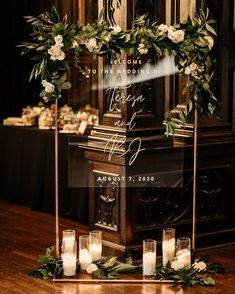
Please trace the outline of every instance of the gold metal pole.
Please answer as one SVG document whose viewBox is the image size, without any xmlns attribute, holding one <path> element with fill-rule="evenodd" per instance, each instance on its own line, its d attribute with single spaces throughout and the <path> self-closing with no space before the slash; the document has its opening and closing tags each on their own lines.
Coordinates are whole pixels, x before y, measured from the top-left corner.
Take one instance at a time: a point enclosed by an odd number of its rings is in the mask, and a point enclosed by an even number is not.
<svg viewBox="0 0 235 294">
<path fill-rule="evenodd" d="M 55 104 L 55 220 L 56 238 L 56 257 L 59 258 L 59 242 L 60 244 L 59 235 L 59 190 L 58 171 L 58 99 L 56 99 Z"/>
<path fill-rule="evenodd" d="M 196 210 L 197 182 L 197 157 L 198 137 L 198 114 L 197 97 L 195 97 L 195 101 L 194 120 L 194 155 L 193 174 L 193 204 L 192 223 L 192 249 L 195 250 L 196 248 Z"/>
</svg>

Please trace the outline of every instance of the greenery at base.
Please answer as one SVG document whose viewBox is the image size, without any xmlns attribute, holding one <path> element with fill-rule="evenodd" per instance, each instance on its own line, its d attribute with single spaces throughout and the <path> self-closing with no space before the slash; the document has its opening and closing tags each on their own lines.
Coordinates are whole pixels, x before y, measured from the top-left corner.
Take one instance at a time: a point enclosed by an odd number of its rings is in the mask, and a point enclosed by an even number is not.
<svg viewBox="0 0 235 294">
<path fill-rule="evenodd" d="M 197 285 L 208 286 L 215 286 L 215 280 L 209 275 L 218 273 L 219 274 L 225 274 L 225 269 L 218 263 L 208 263 L 208 256 L 203 256 L 193 261 L 193 265 L 189 268 L 184 268 L 179 270 L 175 270 L 171 267 L 169 263 L 164 267 L 161 265 L 156 266 L 156 273 L 149 278 L 153 279 L 162 280 L 174 280 L 172 281 L 183 283 L 190 287 Z M 139 266 L 128 263 L 119 262 L 115 256 L 110 256 L 106 257 L 103 257 L 98 261 L 94 263 L 96 266 L 96 270 L 89 273 L 94 277 L 100 279 L 120 279 L 122 273 L 128 274 L 131 273 L 137 273 L 142 274 L 142 266 Z M 54 278 L 63 276 L 63 264 L 62 260 L 55 257 L 55 245 L 46 249 L 46 254 L 39 257 L 39 262 L 40 266 L 38 269 L 30 271 L 29 275 L 45 279 Z M 195 267 L 195 263 L 198 263 L 202 261 L 205 265 L 205 269 L 201 270 Z M 80 272 L 79 263 L 77 267 L 77 272 Z"/>
</svg>

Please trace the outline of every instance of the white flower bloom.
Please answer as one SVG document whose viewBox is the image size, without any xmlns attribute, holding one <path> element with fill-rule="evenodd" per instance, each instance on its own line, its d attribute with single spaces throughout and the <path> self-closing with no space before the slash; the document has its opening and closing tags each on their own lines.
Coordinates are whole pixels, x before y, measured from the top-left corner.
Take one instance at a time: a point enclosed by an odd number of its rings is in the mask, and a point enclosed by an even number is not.
<svg viewBox="0 0 235 294">
<path fill-rule="evenodd" d="M 184 262 L 183 262 L 176 260 L 174 261 L 172 261 L 171 264 L 171 268 L 172 268 L 176 271 L 177 271 L 184 268 Z"/>
<path fill-rule="evenodd" d="M 89 274 L 93 274 L 91 273 L 95 271 L 99 268 L 96 266 L 96 264 L 91 263 L 86 269 L 86 272 Z"/>
<path fill-rule="evenodd" d="M 138 50 L 140 54 L 147 54 L 148 52 L 148 48 L 145 47 L 145 45 L 146 44 L 140 43 L 137 49 Z"/>
<path fill-rule="evenodd" d="M 121 27 L 118 25 L 114 25 L 116 26 L 110 26 L 109 28 L 113 30 L 113 32 L 117 34 L 117 33 L 121 32 Z"/>
<path fill-rule="evenodd" d="M 159 34 L 160 36 L 163 35 L 163 34 L 168 32 L 168 26 L 164 24 L 160 24 L 162 25 L 159 25 L 158 30 L 159 30 Z"/>
<path fill-rule="evenodd" d="M 57 60 L 64 60 L 65 56 L 64 52 L 61 49 L 61 47 L 64 45 L 62 44 L 57 44 L 53 46 L 50 47 L 52 48 L 48 49 L 48 53 L 51 55 L 50 59 L 54 61 Z"/>
<path fill-rule="evenodd" d="M 189 66 L 191 71 L 195 71 L 198 70 L 198 65 L 194 62 L 189 65 L 191 66 Z"/>
<path fill-rule="evenodd" d="M 169 27 L 168 30 L 168 38 L 171 40 L 173 41 L 171 42 L 178 43 L 183 41 L 185 36 L 185 32 L 182 30 L 175 30 L 175 28 L 173 27 Z"/>
<path fill-rule="evenodd" d="M 85 43 L 86 48 L 90 51 L 88 52 L 92 52 L 96 49 L 98 49 L 98 47 L 96 39 L 94 37 L 90 39 L 89 38 L 88 42 Z"/>
<path fill-rule="evenodd" d="M 211 50 L 214 45 L 214 39 L 210 36 L 206 36 L 205 35 L 204 40 L 205 38 L 208 44 L 209 49 Z"/>
<path fill-rule="evenodd" d="M 41 85 L 45 88 L 45 92 L 50 93 L 54 92 L 55 88 L 55 86 L 51 83 L 45 80 L 42 80 L 41 84 L 43 84 Z"/>
<path fill-rule="evenodd" d="M 191 74 L 191 70 L 189 66 L 185 68 L 185 73 L 186 75 L 190 75 Z"/>
<path fill-rule="evenodd" d="M 63 37 L 59 34 L 60 35 L 55 36 L 54 41 L 55 39 L 55 43 L 59 45 L 60 43 L 61 45 L 63 41 Z"/>
<path fill-rule="evenodd" d="M 78 42 L 75 40 L 74 39 L 72 46 L 72 48 L 77 48 L 78 46 Z"/>
<path fill-rule="evenodd" d="M 200 272 L 204 271 L 206 268 L 207 267 L 205 262 L 201 261 L 200 262 L 196 262 L 193 264 L 193 268 L 199 271 Z"/>
<path fill-rule="evenodd" d="M 182 30 L 177 30 L 177 32 L 176 30 L 174 34 L 175 36 L 175 43 L 178 43 L 184 41 L 185 36 L 185 32 Z"/>
</svg>

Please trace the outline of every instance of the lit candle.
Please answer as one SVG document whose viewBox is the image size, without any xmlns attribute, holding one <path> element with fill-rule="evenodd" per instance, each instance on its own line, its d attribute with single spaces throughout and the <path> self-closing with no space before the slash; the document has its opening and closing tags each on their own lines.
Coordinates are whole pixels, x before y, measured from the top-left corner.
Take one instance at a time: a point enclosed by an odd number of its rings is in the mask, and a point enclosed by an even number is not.
<svg viewBox="0 0 235 294">
<path fill-rule="evenodd" d="M 92 261 L 97 261 L 97 260 L 101 259 L 102 255 L 102 244 L 89 244 L 89 251 L 91 255 L 92 259 Z"/>
<path fill-rule="evenodd" d="M 153 252 L 147 252 L 143 254 L 143 275 L 149 276 L 153 275 L 156 271 L 156 254 Z"/>
<path fill-rule="evenodd" d="M 70 240 L 75 241 L 75 230 L 74 230 L 66 229 L 68 230 L 63 230 L 63 239 L 62 237 L 63 241 L 65 241 Z"/>
<path fill-rule="evenodd" d="M 80 249 L 79 252 L 79 261 L 81 270 L 86 270 L 87 267 L 92 263 L 92 259 L 91 255 L 87 249 Z"/>
<path fill-rule="evenodd" d="M 173 238 L 168 241 L 163 241 L 162 244 L 162 249 L 163 261 L 163 265 L 166 266 L 166 265 L 170 260 L 170 262 L 174 259 L 175 251 L 175 238 Z"/>
<path fill-rule="evenodd" d="M 177 253 L 177 259 L 178 261 L 183 263 L 184 265 L 184 267 L 191 267 L 191 254 L 189 249 L 181 249 L 183 250 L 179 250 Z"/>
<path fill-rule="evenodd" d="M 64 275 L 67 276 L 75 276 L 76 274 L 76 255 L 75 255 L 71 253 L 64 253 L 62 258 L 63 260 L 63 267 Z"/>
</svg>

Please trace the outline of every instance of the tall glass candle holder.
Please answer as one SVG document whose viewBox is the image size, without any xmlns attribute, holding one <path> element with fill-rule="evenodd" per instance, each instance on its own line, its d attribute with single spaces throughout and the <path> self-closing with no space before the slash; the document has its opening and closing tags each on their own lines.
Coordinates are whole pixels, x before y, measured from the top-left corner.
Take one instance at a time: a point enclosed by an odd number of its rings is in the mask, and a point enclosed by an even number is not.
<svg viewBox="0 0 235 294">
<path fill-rule="evenodd" d="M 143 275 L 146 277 L 154 275 L 154 274 L 156 271 L 156 241 L 151 239 L 145 239 L 147 240 L 143 240 Z"/>
<path fill-rule="evenodd" d="M 89 251 L 89 235 L 83 235 L 79 237 L 79 262 L 81 270 L 85 271 L 88 266 L 92 263 L 92 259 L 91 255 Z"/>
<path fill-rule="evenodd" d="M 163 228 L 162 233 L 162 252 L 163 266 L 166 266 L 168 262 L 170 262 L 174 259 L 175 253 L 175 229 L 171 228 Z"/>
<path fill-rule="evenodd" d="M 177 242 L 176 259 L 183 264 L 184 264 L 184 267 L 191 267 L 191 242 L 190 238 L 184 237 L 181 238 L 179 238 L 178 237 Z"/>
<path fill-rule="evenodd" d="M 67 230 L 63 230 L 62 233 L 62 239 L 63 241 L 68 240 L 74 240 L 75 242 L 76 238 L 76 235 L 75 230 L 69 229 L 65 229 Z"/>
<path fill-rule="evenodd" d="M 73 240 L 65 240 L 62 245 L 63 253 L 62 258 L 63 264 L 63 268 L 64 276 L 74 276 L 76 275 L 77 261 L 77 242 Z"/>
<path fill-rule="evenodd" d="M 92 259 L 92 261 L 96 261 L 100 259 L 101 259 L 102 255 L 102 232 L 97 230 L 96 230 L 89 232 L 89 251 L 91 255 Z"/>
</svg>

